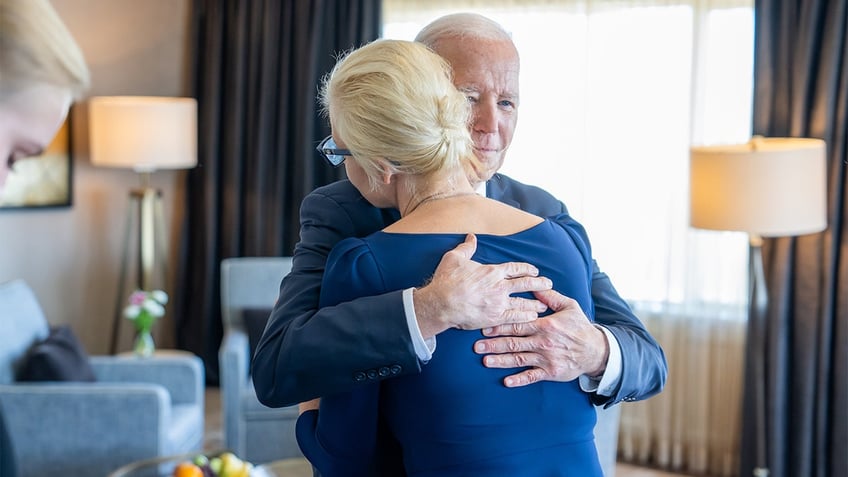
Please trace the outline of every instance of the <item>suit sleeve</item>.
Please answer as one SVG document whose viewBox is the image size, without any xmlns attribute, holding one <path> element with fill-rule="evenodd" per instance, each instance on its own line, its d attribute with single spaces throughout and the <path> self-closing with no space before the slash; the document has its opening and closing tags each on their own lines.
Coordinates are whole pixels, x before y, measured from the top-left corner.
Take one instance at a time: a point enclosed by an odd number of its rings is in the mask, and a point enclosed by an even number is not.
<svg viewBox="0 0 848 477">
<path fill-rule="evenodd" d="M 591 295 L 594 306 L 594 318 L 596 323 L 603 326 L 614 335 L 621 349 L 622 361 L 622 370 L 619 385 L 612 396 L 603 396 L 593 392 L 590 397 L 594 404 L 608 407 L 623 401 L 633 401 L 645 399 L 659 393 L 664 387 L 667 376 L 667 363 L 663 350 L 639 319 L 635 315 L 624 299 L 620 296 L 607 275 L 601 271 L 596 261 L 592 259 Z M 551 218 L 573 233 L 581 236 L 588 248 L 589 240 L 584 229 L 565 213 Z"/>
<path fill-rule="evenodd" d="M 287 406 L 332 393 L 349 390 L 361 384 L 378 381 L 387 377 L 419 372 L 421 366 L 413 348 L 403 309 L 402 291 L 395 291 L 376 296 L 366 297 L 318 309 L 321 286 L 328 255 L 333 247 L 344 238 L 362 236 L 379 229 L 379 225 L 362 226 L 363 221 L 378 221 L 367 216 L 376 210 L 336 200 L 333 196 L 315 191 L 308 196 L 301 205 L 301 239 L 295 250 L 292 271 L 282 281 L 279 295 L 253 359 L 252 372 L 257 396 L 262 403 L 271 407 Z M 372 319 L 369 325 L 360 326 L 372 317 L 380 317 L 379 326 Z M 383 369 L 391 369 L 391 376 L 383 376 Z"/>
</svg>

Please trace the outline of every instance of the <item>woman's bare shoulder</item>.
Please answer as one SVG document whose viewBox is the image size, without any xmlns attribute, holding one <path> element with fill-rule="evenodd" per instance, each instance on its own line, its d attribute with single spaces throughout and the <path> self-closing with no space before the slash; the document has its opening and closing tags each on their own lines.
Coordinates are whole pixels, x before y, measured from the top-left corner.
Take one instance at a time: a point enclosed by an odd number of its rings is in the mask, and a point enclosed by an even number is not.
<svg viewBox="0 0 848 477">
<path fill-rule="evenodd" d="M 498 201 L 482 197 L 475 197 L 451 203 L 435 204 L 420 213 L 405 217 L 383 230 L 390 233 L 469 233 L 499 235 L 510 235 L 527 229 L 539 224 L 543 219 L 539 217 Z"/>
</svg>

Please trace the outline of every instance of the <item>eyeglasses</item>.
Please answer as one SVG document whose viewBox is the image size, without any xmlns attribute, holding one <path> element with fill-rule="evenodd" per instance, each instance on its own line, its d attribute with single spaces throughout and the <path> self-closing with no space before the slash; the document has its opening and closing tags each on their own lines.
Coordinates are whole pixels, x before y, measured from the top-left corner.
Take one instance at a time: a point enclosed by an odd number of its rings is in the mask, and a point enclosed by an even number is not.
<svg viewBox="0 0 848 477">
<path fill-rule="evenodd" d="M 337 167 L 345 161 L 345 156 L 352 156 L 352 153 L 347 149 L 338 148 L 331 134 L 319 143 L 316 149 L 332 166 Z"/>
</svg>

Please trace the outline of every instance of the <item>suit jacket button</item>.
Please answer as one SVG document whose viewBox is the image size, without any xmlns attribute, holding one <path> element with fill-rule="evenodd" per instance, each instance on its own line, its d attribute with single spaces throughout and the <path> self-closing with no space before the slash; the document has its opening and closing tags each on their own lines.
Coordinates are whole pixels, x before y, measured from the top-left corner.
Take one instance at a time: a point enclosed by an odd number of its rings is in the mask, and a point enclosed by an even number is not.
<svg viewBox="0 0 848 477">
<path fill-rule="evenodd" d="M 384 366 L 379 369 L 379 375 L 382 377 L 386 377 L 390 375 L 390 371 L 389 368 Z"/>
<path fill-rule="evenodd" d="M 378 375 L 376 370 L 372 369 L 367 371 L 367 377 L 372 380 L 377 378 Z"/>
<path fill-rule="evenodd" d="M 402 371 L 402 367 L 399 365 L 395 364 L 390 367 L 390 371 L 392 375 L 396 375 L 400 373 Z"/>
<path fill-rule="evenodd" d="M 354 379 L 354 381 L 359 382 L 363 381 L 367 378 L 366 377 L 365 373 L 360 371 L 361 372 L 356 372 L 353 377 Z"/>
</svg>

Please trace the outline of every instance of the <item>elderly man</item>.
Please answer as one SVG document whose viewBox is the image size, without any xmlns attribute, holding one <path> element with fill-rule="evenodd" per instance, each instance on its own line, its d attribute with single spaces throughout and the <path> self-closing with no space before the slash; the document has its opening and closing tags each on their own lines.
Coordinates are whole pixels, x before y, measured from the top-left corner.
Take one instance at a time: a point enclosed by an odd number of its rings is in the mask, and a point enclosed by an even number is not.
<svg viewBox="0 0 848 477">
<path fill-rule="evenodd" d="M 591 290 L 596 312 L 594 324 L 570 301 L 554 293 L 537 294 L 535 300 L 512 297 L 515 293 L 547 291 L 551 285 L 530 263 L 482 265 L 470 260 L 477 246 L 473 238 L 445 255 L 431 280 L 421 286 L 319 309 L 318 303 L 325 262 L 332 247 L 346 237 L 364 237 L 393 223 L 399 216 L 397 211 L 373 208 L 347 180 L 316 189 L 304 199 L 301 209 L 301 240 L 295 248 L 292 272 L 282 281 L 280 294 L 253 360 L 253 377 L 258 397 L 265 405 L 278 407 L 302 402 L 332 393 L 351 390 L 359 385 L 419 372 L 437 350 L 436 328 L 482 329 L 485 336 L 474 345 L 487 368 L 521 368 L 503 380 L 506 387 L 524 386 L 543 380 L 569 381 L 576 379 L 595 405 L 608 405 L 651 397 L 663 388 L 668 370 L 664 353 L 595 264 Z M 543 217 L 566 212 L 566 206 L 541 189 L 525 185 L 496 172 L 503 162 L 517 123 L 519 55 L 508 33 L 489 19 L 475 14 L 457 14 L 436 19 L 416 37 L 452 64 L 455 85 L 466 94 L 474 112 L 471 127 L 477 157 L 489 168 L 478 188 L 488 196 Z M 556 312 L 538 320 L 536 315 L 549 307 Z"/>
</svg>

